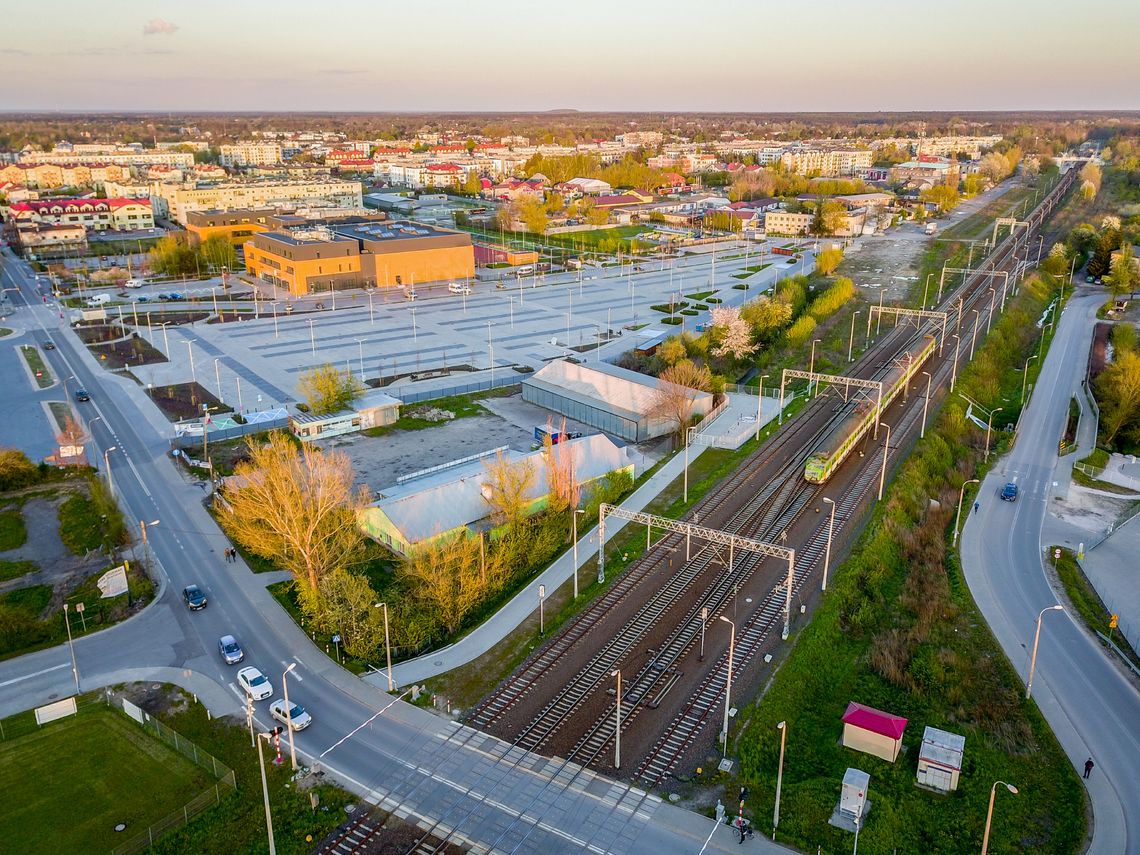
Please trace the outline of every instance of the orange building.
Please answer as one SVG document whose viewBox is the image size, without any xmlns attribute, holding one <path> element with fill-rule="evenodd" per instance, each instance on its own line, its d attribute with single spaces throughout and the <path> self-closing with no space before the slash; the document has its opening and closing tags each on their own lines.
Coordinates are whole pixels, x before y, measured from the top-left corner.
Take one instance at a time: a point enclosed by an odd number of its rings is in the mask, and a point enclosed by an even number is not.
<svg viewBox="0 0 1140 855">
<path fill-rule="evenodd" d="M 475 276 L 474 254 L 470 235 L 417 223 L 401 221 L 335 224 L 286 232 L 268 232 L 256 235 L 243 245 L 247 271 L 258 279 L 289 290 L 295 297 L 311 293 L 363 287 L 400 288 L 433 282 L 450 281 Z"/>
<path fill-rule="evenodd" d="M 253 235 L 272 230 L 275 226 L 269 221 L 277 213 L 275 209 L 242 209 L 240 210 L 217 210 L 191 211 L 186 213 L 186 228 L 192 242 L 200 243 L 215 235 L 224 235 L 235 247 L 243 245 Z"/>
</svg>

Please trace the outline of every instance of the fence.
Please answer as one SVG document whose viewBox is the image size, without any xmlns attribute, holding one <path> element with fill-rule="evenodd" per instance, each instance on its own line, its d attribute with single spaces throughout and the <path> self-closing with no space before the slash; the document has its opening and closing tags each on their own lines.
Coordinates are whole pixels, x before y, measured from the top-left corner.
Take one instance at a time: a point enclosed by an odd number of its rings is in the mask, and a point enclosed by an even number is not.
<svg viewBox="0 0 1140 855">
<path fill-rule="evenodd" d="M 219 428 L 210 426 L 208 441 L 221 441 L 278 429 L 287 429 L 289 425 L 289 416 L 284 407 L 274 411 L 245 414 L 246 423 Z M 175 424 L 175 435 L 171 443 L 173 447 L 184 448 L 201 445 L 203 438 L 202 422 L 200 418 Z"/>
<path fill-rule="evenodd" d="M 453 468 L 510 450 L 508 444 L 492 449 L 416 471 L 396 477 L 397 486 L 435 473 Z"/>
<path fill-rule="evenodd" d="M 415 391 L 401 387 L 386 387 L 385 391 L 401 400 L 405 405 L 434 400 L 455 395 L 467 394 L 512 386 L 520 384 L 520 377 L 513 369 L 507 368 L 497 372 L 493 383 L 490 377 L 475 379 L 468 382 L 455 385 Z"/>
<path fill-rule="evenodd" d="M 172 747 L 179 753 L 210 773 L 217 779 L 215 784 L 207 788 L 177 810 L 147 827 L 144 831 L 112 850 L 112 855 L 128 855 L 146 850 L 164 835 L 187 824 L 205 810 L 219 803 L 225 795 L 236 790 L 236 779 L 234 771 L 187 739 L 131 704 L 129 700 L 121 698 L 108 691 L 107 698 L 109 703 L 116 699 L 125 712 L 134 719 L 152 736 Z"/>
</svg>

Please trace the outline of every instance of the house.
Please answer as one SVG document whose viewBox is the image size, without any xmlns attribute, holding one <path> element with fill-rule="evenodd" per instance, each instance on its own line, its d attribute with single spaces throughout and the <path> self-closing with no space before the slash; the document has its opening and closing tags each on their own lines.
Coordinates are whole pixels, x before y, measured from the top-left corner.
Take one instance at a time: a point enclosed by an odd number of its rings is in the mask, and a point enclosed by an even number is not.
<svg viewBox="0 0 1140 855">
<path fill-rule="evenodd" d="M 491 518 L 491 507 L 487 500 L 489 475 L 480 459 L 432 473 L 424 472 L 421 477 L 378 490 L 380 498 L 360 514 L 359 523 L 365 534 L 400 555 L 407 555 L 418 547 L 452 537 L 489 531 L 494 538 L 497 530 Z M 555 467 L 565 465 L 564 461 L 571 461 L 576 483 L 585 488 L 615 471 L 625 471 L 634 476 L 634 464 L 628 450 L 620 448 L 604 435 L 595 434 L 562 442 L 552 447 Z M 529 466 L 535 474 L 525 495 L 528 515 L 543 510 L 549 498 L 548 457 L 546 449 L 525 454 L 510 450 L 502 455 L 512 463 Z"/>
<path fill-rule="evenodd" d="M 907 723 L 907 719 L 855 702 L 850 702 L 842 718 L 844 726 L 842 745 L 893 762 L 901 749 L 902 739 Z"/>
<path fill-rule="evenodd" d="M 653 195 L 639 190 L 627 190 L 620 194 L 614 195 L 601 195 L 596 198 L 595 203 L 597 208 L 610 208 L 649 203 L 653 201 Z"/>
<path fill-rule="evenodd" d="M 544 181 L 532 179 L 524 180 L 510 178 L 485 190 L 481 194 L 486 198 L 509 201 L 514 201 L 525 197 L 529 197 L 542 199 L 544 195 Z"/>
<path fill-rule="evenodd" d="M 371 390 L 364 393 L 347 409 L 332 413 L 319 415 L 299 412 L 290 415 L 289 424 L 295 436 L 303 442 L 308 442 L 356 432 L 365 429 L 390 425 L 397 421 L 402 401 L 379 390 Z"/>
<path fill-rule="evenodd" d="M 890 179 L 892 183 L 923 188 L 927 188 L 942 184 L 952 187 L 957 187 L 960 179 L 960 167 L 957 161 L 947 158 L 923 155 L 916 160 L 900 163 L 891 170 Z"/>
<path fill-rule="evenodd" d="M 612 193 L 612 186 L 608 183 L 599 179 L 587 178 L 574 178 L 564 182 L 564 184 L 577 190 L 580 194 L 587 195 L 603 195 Z"/>
<path fill-rule="evenodd" d="M 963 761 L 965 737 L 926 725 L 924 732 L 917 766 L 917 782 L 921 785 L 945 792 L 951 792 L 957 789 Z"/>
</svg>

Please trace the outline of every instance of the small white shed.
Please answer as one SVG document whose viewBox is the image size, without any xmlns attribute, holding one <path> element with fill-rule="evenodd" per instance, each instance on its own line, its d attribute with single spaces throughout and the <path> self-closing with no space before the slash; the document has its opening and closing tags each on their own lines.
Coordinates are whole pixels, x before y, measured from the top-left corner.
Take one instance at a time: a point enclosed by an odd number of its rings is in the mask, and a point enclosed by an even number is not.
<svg viewBox="0 0 1140 855">
<path fill-rule="evenodd" d="M 946 792 L 951 792 L 957 788 L 963 760 L 965 737 L 928 726 L 924 731 L 917 769 L 917 782 L 921 785 Z"/>
<path fill-rule="evenodd" d="M 869 782 L 869 774 L 861 770 L 853 768 L 847 768 L 843 778 L 839 809 L 841 814 L 853 818 L 862 816 L 865 812 Z"/>
</svg>

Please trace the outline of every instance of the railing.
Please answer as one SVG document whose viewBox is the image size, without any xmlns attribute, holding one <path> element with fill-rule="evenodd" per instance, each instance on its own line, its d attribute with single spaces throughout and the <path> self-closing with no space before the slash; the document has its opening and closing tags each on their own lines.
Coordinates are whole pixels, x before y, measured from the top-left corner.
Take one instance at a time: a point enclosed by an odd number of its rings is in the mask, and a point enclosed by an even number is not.
<svg viewBox="0 0 1140 855">
<path fill-rule="evenodd" d="M 504 452 L 509 450 L 508 444 L 499 447 L 440 464 L 403 475 L 397 477 L 396 482 L 399 485 L 442 471 Z"/>
</svg>

